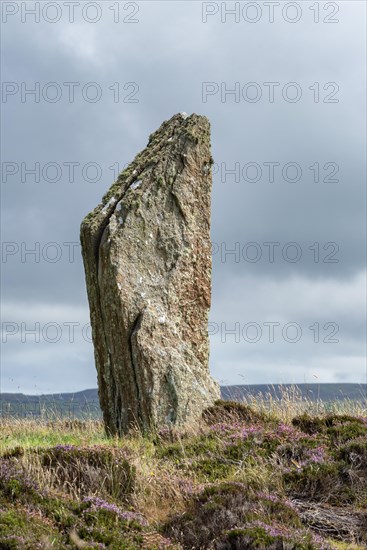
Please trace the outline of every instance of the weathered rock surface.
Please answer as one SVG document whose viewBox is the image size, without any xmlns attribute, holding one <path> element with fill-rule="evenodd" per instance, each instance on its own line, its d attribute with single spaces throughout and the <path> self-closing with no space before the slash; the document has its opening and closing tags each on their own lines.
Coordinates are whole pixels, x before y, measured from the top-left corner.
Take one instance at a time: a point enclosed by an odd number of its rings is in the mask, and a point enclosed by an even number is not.
<svg viewBox="0 0 367 550">
<path fill-rule="evenodd" d="M 204 407 L 211 405 L 219 396 L 219 387 L 210 376 L 208 365 L 209 347 L 207 324 L 211 298 L 211 257 L 210 224 L 211 178 L 210 125 L 207 118 L 194 114 L 189 117 L 183 113 L 174 116 L 150 136 L 148 145 L 120 175 L 95 209 L 82 221 L 81 240 L 91 318 L 100 401 L 107 430 L 111 433 L 123 434 L 137 424 L 144 430 L 163 425 L 182 425 L 200 416 Z"/>
</svg>

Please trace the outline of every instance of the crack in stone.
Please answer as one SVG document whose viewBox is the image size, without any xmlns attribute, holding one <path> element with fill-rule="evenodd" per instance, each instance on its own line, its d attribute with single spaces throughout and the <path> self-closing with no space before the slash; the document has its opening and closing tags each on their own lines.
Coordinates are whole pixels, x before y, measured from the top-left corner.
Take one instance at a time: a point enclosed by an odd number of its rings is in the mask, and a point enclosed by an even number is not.
<svg viewBox="0 0 367 550">
<path fill-rule="evenodd" d="M 172 190 L 171 189 L 170 193 L 174 200 L 174 202 L 177 208 L 185 223 L 185 224 L 187 223 L 187 219 L 185 213 L 182 208 L 181 204 L 178 197 L 174 191 Z"/>
<path fill-rule="evenodd" d="M 141 426 L 143 422 L 143 418 L 141 408 L 140 390 L 139 389 L 137 370 L 138 367 L 135 360 L 134 353 L 134 343 L 132 339 L 139 329 L 141 324 L 144 311 L 141 311 L 137 316 L 134 321 L 128 338 L 128 342 L 129 350 L 133 372 L 137 398 L 137 412 L 138 418 L 136 419 L 139 425 Z"/>
</svg>

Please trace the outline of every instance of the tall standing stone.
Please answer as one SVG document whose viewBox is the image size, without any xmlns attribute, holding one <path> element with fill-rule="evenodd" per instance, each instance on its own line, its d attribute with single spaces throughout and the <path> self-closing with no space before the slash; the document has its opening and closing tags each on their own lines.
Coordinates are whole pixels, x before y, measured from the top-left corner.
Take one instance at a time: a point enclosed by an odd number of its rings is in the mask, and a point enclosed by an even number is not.
<svg viewBox="0 0 367 550">
<path fill-rule="evenodd" d="M 89 303 L 101 406 L 107 431 L 112 434 L 124 434 L 135 424 L 144 431 L 162 425 L 182 425 L 199 417 L 203 409 L 219 398 L 219 388 L 210 375 L 208 366 L 209 348 L 207 326 L 211 297 L 211 253 L 210 230 L 211 178 L 210 125 L 206 117 L 181 113 L 174 116 L 151 135 L 147 146 L 121 174 L 102 199 L 102 203 L 86 216 L 81 225 L 81 240 Z"/>
</svg>

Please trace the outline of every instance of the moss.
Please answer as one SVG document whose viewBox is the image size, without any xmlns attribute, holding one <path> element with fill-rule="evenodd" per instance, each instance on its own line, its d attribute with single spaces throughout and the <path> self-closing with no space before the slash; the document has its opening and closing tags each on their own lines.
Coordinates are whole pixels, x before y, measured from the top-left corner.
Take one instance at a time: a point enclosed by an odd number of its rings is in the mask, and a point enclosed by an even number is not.
<svg viewBox="0 0 367 550">
<path fill-rule="evenodd" d="M 162 447 L 158 447 L 156 453 L 157 457 L 160 458 L 175 459 L 184 457 L 184 451 L 182 446 L 179 442 L 175 442 L 173 443 Z"/>
<path fill-rule="evenodd" d="M 367 436 L 362 438 L 350 441 L 338 448 L 335 454 L 337 459 L 345 461 L 347 464 L 352 465 L 357 469 L 362 469 L 367 476 Z"/>
<path fill-rule="evenodd" d="M 313 417 L 305 413 L 292 419 L 292 424 L 307 434 L 327 433 L 331 428 L 335 427 L 339 428 L 344 425 L 349 426 L 351 431 L 351 437 L 355 437 L 352 433 L 355 431 L 359 433 L 361 431 L 365 434 L 367 434 L 367 427 L 362 419 L 348 415 L 327 415 L 323 417 Z M 346 430 L 349 430 L 347 426 Z"/>
<path fill-rule="evenodd" d="M 0 465 L 0 497 L 7 502 L 13 502 L 18 501 L 21 503 L 26 503 L 29 501 L 37 502 L 40 498 L 37 485 L 27 474 L 20 465 L 16 463 L 13 459 L 6 460 L 2 459 Z"/>
<path fill-rule="evenodd" d="M 116 194 L 120 194 L 122 189 L 123 189 L 126 182 L 131 177 L 134 170 L 137 169 L 137 164 L 135 161 L 131 164 L 120 173 L 117 179 L 110 187 L 107 192 L 103 195 L 102 200 L 102 206 L 106 205 L 111 198 Z"/>
<path fill-rule="evenodd" d="M 278 535 L 274 533 L 278 530 L 272 528 L 272 522 L 263 526 L 251 526 L 240 529 L 234 529 L 226 532 L 224 537 L 221 541 L 223 545 L 227 542 L 228 546 L 221 546 L 224 548 L 233 548 L 233 550 L 240 548 L 244 550 L 253 550 L 257 549 L 266 550 L 315 550 L 320 547 L 314 544 L 310 534 L 304 533 L 301 538 L 303 540 L 299 540 L 299 532 L 295 531 L 293 535 L 286 530 L 284 536 L 280 530 Z"/>
<path fill-rule="evenodd" d="M 195 473 L 199 481 L 206 481 L 213 482 L 227 478 L 233 473 L 234 467 L 232 464 L 225 463 L 218 460 L 207 458 L 201 458 L 190 466 L 191 470 Z"/>
<path fill-rule="evenodd" d="M 304 527 L 298 514 L 290 505 L 274 495 L 264 495 L 251 491 L 245 484 L 229 482 L 222 482 L 206 487 L 201 494 L 193 498 L 187 511 L 179 517 L 172 518 L 166 526 L 167 532 L 170 536 L 175 536 L 185 548 L 206 548 L 255 550 L 254 549 L 278 550 L 287 548 L 287 550 L 316 550 L 317 546 L 312 543 L 312 537 Z"/>
<path fill-rule="evenodd" d="M 244 459 L 247 455 L 252 446 L 252 440 L 246 440 L 244 441 L 236 442 L 225 446 L 224 452 L 224 456 L 230 460 L 239 461 Z"/>
<path fill-rule="evenodd" d="M 299 498 L 305 498 L 312 500 L 328 502 L 336 505 L 352 503 L 357 499 L 353 489 L 349 484 L 349 479 L 343 463 L 335 462 L 327 462 L 322 464 L 309 464 L 300 469 L 285 473 L 284 478 L 288 493 Z"/>
<path fill-rule="evenodd" d="M 157 457 L 172 461 L 180 470 L 187 470 L 190 475 L 194 474 L 197 479 L 201 481 L 215 481 L 228 477 L 233 471 L 234 467 L 232 462 L 227 460 L 223 451 L 223 445 L 221 441 L 210 435 L 206 436 L 202 435 L 189 440 L 167 444 L 158 447 L 156 453 Z"/>
<path fill-rule="evenodd" d="M 299 528 L 303 525 L 300 518 L 298 512 L 287 503 L 283 502 L 280 500 L 273 500 L 272 498 L 268 498 L 264 496 L 260 496 L 259 500 L 261 503 L 262 509 L 260 515 L 271 521 L 275 520 L 290 527 Z"/>
<path fill-rule="evenodd" d="M 92 509 L 90 503 L 72 501 L 64 498 L 48 495 L 42 497 L 37 505 L 37 516 L 30 517 L 25 513 L 13 510 L 1 514 L 0 525 L 0 548 L 7 548 L 9 543 L 11 548 L 33 550 L 43 535 L 52 536 L 53 543 L 52 548 L 69 548 L 66 544 L 70 533 L 75 530 L 84 543 L 83 548 L 95 548 L 96 543 L 102 543 L 115 550 L 129 550 L 141 548 L 141 540 L 142 524 L 136 519 L 126 519 L 117 515 L 113 510 L 100 508 Z M 56 544 L 57 541 L 63 541 L 61 545 Z M 50 532 L 50 523 L 53 527 Z M 13 538 L 8 540 L 14 534 Z"/>
<path fill-rule="evenodd" d="M 272 536 L 267 533 L 264 528 L 258 527 L 252 527 L 254 528 L 238 529 L 234 529 L 227 532 L 226 537 L 229 542 L 237 544 L 232 548 L 240 547 L 247 548 L 266 549 L 270 547 L 279 540 L 280 544 L 282 540 L 277 537 Z M 280 545 L 279 548 L 283 548 L 283 545 Z"/>
<path fill-rule="evenodd" d="M 219 484 L 214 484 L 205 488 L 199 498 L 200 501 L 204 501 L 209 498 L 213 498 L 219 497 L 219 499 L 225 498 L 231 498 L 236 495 L 243 495 L 245 488 L 244 484 L 231 482 L 224 482 Z"/>
<path fill-rule="evenodd" d="M 141 537 L 142 526 L 138 521 L 122 519 L 111 510 L 103 509 L 93 509 L 88 507 L 82 511 L 81 520 L 78 525 L 78 536 L 85 542 L 91 542 L 104 544 L 109 548 L 117 550 L 124 549 L 124 550 L 131 549 L 141 548 L 142 536 Z"/>
<path fill-rule="evenodd" d="M 53 523 L 57 525 L 62 532 L 66 532 L 75 525 L 76 517 L 75 510 L 68 502 L 56 497 L 49 496 L 42 499 L 42 501 L 39 506 L 44 516 L 50 519 Z"/>
<path fill-rule="evenodd" d="M 186 139 L 187 139 L 196 145 L 199 143 L 199 136 L 194 133 L 194 132 L 187 130 L 183 132 L 183 133 Z"/>
<path fill-rule="evenodd" d="M 359 545 L 360 544 L 355 544 L 348 542 L 348 543 L 331 539 L 330 538 L 328 542 L 329 542 L 333 549 L 338 550 L 365 550 L 365 546 Z"/>
<path fill-rule="evenodd" d="M 359 437 L 366 436 L 367 434 L 367 426 L 361 424 L 357 421 L 358 422 L 348 422 L 344 424 L 338 424 L 327 428 L 326 432 L 328 436 L 334 444 L 349 441 Z"/>
<path fill-rule="evenodd" d="M 172 443 L 159 446 L 156 451 L 156 455 L 160 458 L 195 458 L 201 455 L 209 453 L 215 453 L 221 449 L 221 444 L 218 439 L 210 435 L 200 435 L 189 439 L 184 437 L 179 441 Z"/>
<path fill-rule="evenodd" d="M 62 538 L 56 530 L 40 518 L 35 515 L 31 515 L 25 511 L 14 507 L 10 507 L 0 513 L 0 548 L 3 550 L 33 550 L 39 547 L 40 540 L 47 539 L 52 544 L 52 548 L 59 549 L 63 548 L 62 544 Z"/>
</svg>

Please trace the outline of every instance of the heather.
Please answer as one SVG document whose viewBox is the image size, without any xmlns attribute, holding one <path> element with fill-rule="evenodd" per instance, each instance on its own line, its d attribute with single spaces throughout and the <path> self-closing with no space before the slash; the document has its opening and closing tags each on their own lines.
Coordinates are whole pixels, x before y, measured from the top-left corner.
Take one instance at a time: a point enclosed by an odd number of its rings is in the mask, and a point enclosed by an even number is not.
<svg viewBox="0 0 367 550">
<path fill-rule="evenodd" d="M 360 550 L 367 546 L 367 417 L 363 403 L 341 410 L 324 410 L 319 403 L 317 412 L 297 401 L 285 401 L 270 407 L 261 402 L 241 403 L 221 401 L 205 411 L 201 421 L 185 430 L 163 429 L 155 433 L 142 434 L 137 428 L 121 439 L 107 437 L 100 421 L 68 421 L 0 420 L 0 546 L 1 550 L 66 549 L 173 549 L 250 550 L 255 549 L 286 550 Z"/>
</svg>

